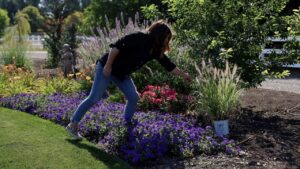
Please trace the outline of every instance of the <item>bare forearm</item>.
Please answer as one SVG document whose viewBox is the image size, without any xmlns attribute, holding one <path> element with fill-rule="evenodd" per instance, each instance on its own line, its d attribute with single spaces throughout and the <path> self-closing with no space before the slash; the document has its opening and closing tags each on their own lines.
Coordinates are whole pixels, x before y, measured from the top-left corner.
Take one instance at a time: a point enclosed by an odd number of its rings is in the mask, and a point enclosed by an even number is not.
<svg viewBox="0 0 300 169">
<path fill-rule="evenodd" d="M 170 72 L 175 75 L 180 76 L 182 77 L 184 73 L 178 68 L 176 67 L 177 68 L 173 68 L 175 69 Z"/>
<path fill-rule="evenodd" d="M 109 54 L 106 64 L 106 66 L 111 67 L 115 59 L 119 53 L 119 50 L 116 48 L 112 48 Z"/>
<path fill-rule="evenodd" d="M 175 69 L 170 72 L 173 74 L 179 76 L 185 80 L 187 81 L 191 81 L 191 79 L 189 75 L 178 68 L 176 67 Z"/>
</svg>

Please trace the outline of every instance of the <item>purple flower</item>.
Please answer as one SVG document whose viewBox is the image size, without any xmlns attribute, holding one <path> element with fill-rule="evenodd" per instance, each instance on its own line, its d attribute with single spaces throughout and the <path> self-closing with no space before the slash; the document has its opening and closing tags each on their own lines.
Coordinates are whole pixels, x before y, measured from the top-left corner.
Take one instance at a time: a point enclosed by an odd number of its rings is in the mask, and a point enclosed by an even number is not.
<svg viewBox="0 0 300 169">
<path fill-rule="evenodd" d="M 202 152 L 223 151 L 230 153 L 235 150 L 240 151 L 240 147 L 234 147 L 234 141 L 223 137 L 218 137 L 213 134 L 211 126 L 201 127 L 197 123 L 195 118 L 183 115 L 155 112 L 136 112 L 134 116 L 135 122 L 134 127 L 127 128 L 122 125 L 124 104 L 107 102 L 106 100 L 100 100 L 89 110 L 81 121 L 79 125 L 80 132 L 89 139 L 93 141 L 97 141 L 106 146 L 111 153 L 116 154 L 132 163 L 138 163 L 143 161 L 160 157 L 167 154 L 178 156 L 196 155 Z M 56 93 L 51 95 L 29 94 L 21 94 L 10 97 L 0 98 L 0 106 L 11 108 L 35 114 L 43 118 L 51 120 L 62 125 L 67 125 L 71 116 L 81 102 L 88 94 L 84 92 L 69 94 Z"/>
</svg>

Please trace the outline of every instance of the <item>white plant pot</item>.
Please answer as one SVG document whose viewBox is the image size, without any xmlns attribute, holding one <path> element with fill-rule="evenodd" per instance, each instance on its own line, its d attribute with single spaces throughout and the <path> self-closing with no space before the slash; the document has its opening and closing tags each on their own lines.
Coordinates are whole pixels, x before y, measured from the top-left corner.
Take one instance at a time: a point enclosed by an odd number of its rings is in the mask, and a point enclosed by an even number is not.
<svg viewBox="0 0 300 169">
<path fill-rule="evenodd" d="M 212 122 L 214 123 L 214 128 L 217 135 L 225 135 L 229 134 L 229 127 L 228 120 L 219 120 L 221 121 L 216 121 Z"/>
</svg>

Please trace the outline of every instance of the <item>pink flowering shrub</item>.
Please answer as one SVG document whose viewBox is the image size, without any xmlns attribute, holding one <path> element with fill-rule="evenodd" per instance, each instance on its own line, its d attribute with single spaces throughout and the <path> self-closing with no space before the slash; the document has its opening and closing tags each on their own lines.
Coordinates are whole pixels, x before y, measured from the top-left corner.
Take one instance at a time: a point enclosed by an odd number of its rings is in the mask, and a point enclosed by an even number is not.
<svg viewBox="0 0 300 169">
<path fill-rule="evenodd" d="M 177 95 L 178 95 L 176 91 L 172 89 L 167 85 L 159 86 L 147 85 L 141 95 L 140 107 L 145 110 L 158 110 L 167 112 L 170 108 L 173 103 L 177 101 Z"/>
</svg>

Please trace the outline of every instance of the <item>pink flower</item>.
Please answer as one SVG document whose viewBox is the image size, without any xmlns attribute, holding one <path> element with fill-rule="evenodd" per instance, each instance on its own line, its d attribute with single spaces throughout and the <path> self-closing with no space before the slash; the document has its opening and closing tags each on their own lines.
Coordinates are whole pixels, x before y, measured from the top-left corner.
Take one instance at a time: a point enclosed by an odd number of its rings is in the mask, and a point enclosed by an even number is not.
<svg viewBox="0 0 300 169">
<path fill-rule="evenodd" d="M 145 95 L 147 95 L 152 97 L 156 97 L 157 96 L 155 92 L 150 91 L 146 91 L 142 94 Z"/>
<path fill-rule="evenodd" d="M 163 93 L 167 96 L 176 96 L 176 94 L 177 94 L 175 90 L 168 90 Z"/>
<path fill-rule="evenodd" d="M 168 96 L 167 99 L 169 101 L 175 101 L 176 100 L 176 96 L 172 95 L 170 96 Z"/>
<path fill-rule="evenodd" d="M 160 98 L 156 99 L 155 98 L 154 103 L 159 104 L 162 102 L 162 99 L 158 99 Z"/>
</svg>

